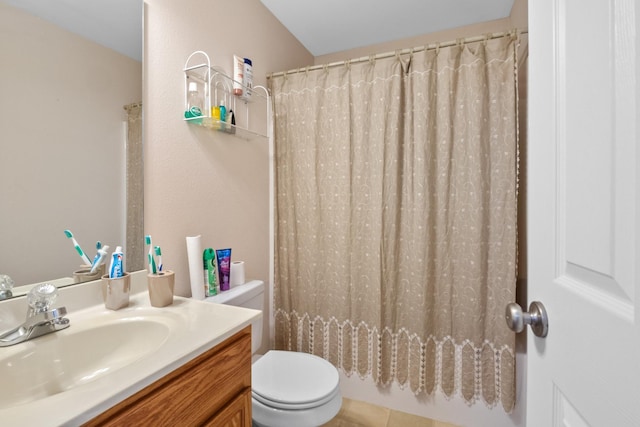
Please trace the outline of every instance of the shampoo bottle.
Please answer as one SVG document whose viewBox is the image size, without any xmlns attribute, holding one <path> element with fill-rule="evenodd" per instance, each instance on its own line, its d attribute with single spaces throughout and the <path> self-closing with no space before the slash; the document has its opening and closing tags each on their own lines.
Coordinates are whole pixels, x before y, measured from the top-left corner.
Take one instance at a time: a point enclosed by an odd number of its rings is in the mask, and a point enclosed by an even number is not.
<svg viewBox="0 0 640 427">
<path fill-rule="evenodd" d="M 244 63 L 243 66 L 243 74 L 242 78 L 243 78 L 242 82 L 244 87 L 243 93 L 241 95 L 241 99 L 248 101 L 250 100 L 252 93 L 252 75 L 253 77 L 252 68 L 252 61 L 248 58 L 243 58 Z"/>
</svg>

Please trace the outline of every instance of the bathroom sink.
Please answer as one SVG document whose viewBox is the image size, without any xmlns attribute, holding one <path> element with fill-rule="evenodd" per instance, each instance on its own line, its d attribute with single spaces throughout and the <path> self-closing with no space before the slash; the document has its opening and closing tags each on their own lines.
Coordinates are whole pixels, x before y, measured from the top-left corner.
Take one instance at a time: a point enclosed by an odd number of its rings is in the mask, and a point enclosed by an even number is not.
<svg viewBox="0 0 640 427">
<path fill-rule="evenodd" d="M 47 335 L 12 347 L 4 348 L 0 355 L 0 376 L 4 385 L 0 390 L 0 409 L 31 402 L 60 393 L 96 380 L 136 361 L 158 350 L 167 339 L 171 331 L 171 324 L 164 318 L 149 316 L 118 316 L 118 314 L 106 313 L 101 322 L 94 319 L 71 319 L 71 327 L 66 330 Z"/>
<path fill-rule="evenodd" d="M 175 296 L 172 305 L 159 308 L 150 305 L 146 269 L 132 273 L 130 302 L 128 306 L 114 311 L 105 308 L 101 293 L 92 281 L 60 289 L 59 302 L 67 307 L 71 327 L 8 347 L 0 347 L 0 425 L 23 426 L 50 425 L 82 425 L 122 401 L 165 377 L 190 361 L 252 324 L 253 320 L 261 315 L 259 311 L 206 302 Z M 0 302 L 0 326 L 12 325 L 23 320 L 25 302 L 18 297 Z"/>
</svg>

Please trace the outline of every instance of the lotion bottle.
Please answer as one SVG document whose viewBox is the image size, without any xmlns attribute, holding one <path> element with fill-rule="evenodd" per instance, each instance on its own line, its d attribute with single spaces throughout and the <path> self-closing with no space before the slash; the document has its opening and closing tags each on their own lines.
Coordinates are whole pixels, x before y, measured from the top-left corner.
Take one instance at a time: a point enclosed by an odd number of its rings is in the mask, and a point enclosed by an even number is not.
<svg viewBox="0 0 640 427">
<path fill-rule="evenodd" d="M 237 96 L 241 96 L 243 94 L 242 83 L 243 85 L 244 65 L 244 58 L 234 55 L 234 59 L 233 61 L 234 65 L 233 80 L 233 94 Z"/>
</svg>

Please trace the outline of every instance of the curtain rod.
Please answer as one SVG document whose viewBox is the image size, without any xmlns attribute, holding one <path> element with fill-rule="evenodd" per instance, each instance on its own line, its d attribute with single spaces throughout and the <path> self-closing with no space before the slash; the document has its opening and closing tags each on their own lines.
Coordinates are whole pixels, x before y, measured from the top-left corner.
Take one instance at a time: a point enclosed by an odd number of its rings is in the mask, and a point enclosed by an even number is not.
<svg viewBox="0 0 640 427">
<path fill-rule="evenodd" d="M 332 62 L 327 64 L 310 66 L 293 69 L 287 71 L 271 73 L 267 75 L 267 79 L 274 77 L 285 76 L 283 75 L 341 66 L 391 57 L 393 56 L 410 54 L 428 50 L 432 50 L 443 47 L 453 46 L 459 44 L 463 44 L 479 42 L 486 40 L 495 39 L 515 35 L 528 34 L 528 30 L 515 30 L 504 32 L 488 33 L 484 35 L 457 39 L 438 43 L 434 43 L 412 48 L 408 48 L 371 55 L 349 60 Z"/>
</svg>

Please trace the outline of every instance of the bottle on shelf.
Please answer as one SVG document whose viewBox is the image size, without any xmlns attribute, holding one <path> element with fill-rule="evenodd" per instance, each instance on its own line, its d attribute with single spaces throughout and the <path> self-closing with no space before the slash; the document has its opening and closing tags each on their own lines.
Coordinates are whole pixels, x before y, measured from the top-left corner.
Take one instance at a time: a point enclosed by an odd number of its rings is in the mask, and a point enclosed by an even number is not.
<svg viewBox="0 0 640 427">
<path fill-rule="evenodd" d="M 244 93 L 242 88 L 244 73 L 244 58 L 240 57 L 241 56 L 234 55 L 234 59 L 233 86 L 233 95 L 240 96 Z"/>
<path fill-rule="evenodd" d="M 243 58 L 243 68 L 242 81 L 244 89 L 239 97 L 245 101 L 250 101 L 252 94 L 253 81 L 252 62 L 249 58 Z"/>
<path fill-rule="evenodd" d="M 219 113 L 220 127 L 222 131 L 226 130 L 225 122 L 226 122 L 227 111 L 225 106 L 224 103 L 224 99 L 220 101 L 219 109 Z"/>
<path fill-rule="evenodd" d="M 190 118 L 199 117 L 203 116 L 204 104 L 202 95 L 198 89 L 198 85 L 197 82 L 189 82 L 188 88 L 187 107 L 184 113 L 185 118 Z M 199 123 L 203 120 L 201 119 L 194 120 Z"/>
<path fill-rule="evenodd" d="M 221 117 L 220 112 L 220 106 L 216 105 L 215 105 L 211 107 L 211 115 L 213 123 L 213 128 L 216 129 L 220 129 L 220 122 L 219 124 Z"/>
<path fill-rule="evenodd" d="M 227 114 L 226 117 L 225 124 L 226 128 L 226 132 L 231 133 L 229 134 L 234 134 L 236 133 L 235 122 L 235 118 L 234 113 L 232 109 L 230 109 Z"/>
</svg>

